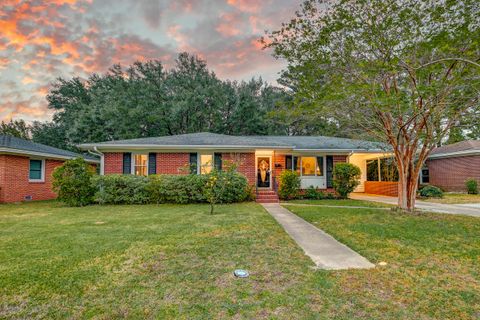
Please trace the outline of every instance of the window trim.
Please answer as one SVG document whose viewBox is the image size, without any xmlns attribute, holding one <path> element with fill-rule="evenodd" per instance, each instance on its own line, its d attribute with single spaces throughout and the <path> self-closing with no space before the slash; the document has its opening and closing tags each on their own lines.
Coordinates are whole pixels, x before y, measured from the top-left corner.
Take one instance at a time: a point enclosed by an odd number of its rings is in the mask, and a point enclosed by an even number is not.
<svg viewBox="0 0 480 320">
<path fill-rule="evenodd" d="M 29 158 L 29 164 L 28 177 L 28 181 L 31 183 L 44 183 L 45 181 L 45 163 L 46 163 L 45 159 L 35 158 Z M 41 178 L 39 179 L 31 179 L 30 176 L 31 160 L 41 161 Z"/>
<path fill-rule="evenodd" d="M 130 174 L 137 176 L 135 173 L 135 156 L 138 155 L 145 155 L 147 160 L 146 163 L 146 176 L 150 175 L 149 174 L 149 153 L 137 152 L 133 153 L 132 151 L 131 156 L 131 169 Z"/>
</svg>

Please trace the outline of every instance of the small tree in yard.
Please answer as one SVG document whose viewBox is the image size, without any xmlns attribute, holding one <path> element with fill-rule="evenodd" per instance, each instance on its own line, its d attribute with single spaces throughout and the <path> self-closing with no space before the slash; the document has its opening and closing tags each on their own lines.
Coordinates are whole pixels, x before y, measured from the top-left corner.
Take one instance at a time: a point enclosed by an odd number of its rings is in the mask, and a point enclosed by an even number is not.
<svg viewBox="0 0 480 320">
<path fill-rule="evenodd" d="M 342 199 L 346 199 L 350 193 L 354 191 L 354 190 L 359 184 L 361 172 L 359 167 L 355 165 L 347 163 L 339 163 L 335 165 L 333 173 L 333 185 L 336 191 Z"/>
<path fill-rule="evenodd" d="M 57 199 L 64 202 L 70 206 L 84 206 L 92 203 L 95 192 L 95 188 L 92 184 L 91 179 L 95 174 L 95 169 L 82 158 L 78 158 L 66 161 L 63 165 L 56 168 L 53 173 L 53 189 L 58 195 Z"/>
<path fill-rule="evenodd" d="M 268 47 L 272 47 L 276 56 L 287 59 L 288 68 L 283 74 L 283 82 L 295 84 L 295 94 L 303 101 L 307 101 L 318 113 L 329 116 L 333 122 L 346 123 L 356 128 L 360 128 L 371 137 L 386 143 L 389 151 L 393 152 L 399 176 L 399 207 L 408 211 L 414 210 L 419 173 L 428 155 L 462 119 L 474 119 L 468 123 L 478 124 L 480 88 L 480 6 L 477 0 L 450 1 L 432 0 L 419 1 L 414 0 L 307 0 L 292 21 L 283 25 L 279 31 L 272 32 L 264 43 Z"/>
<path fill-rule="evenodd" d="M 207 181 L 204 188 L 204 194 L 207 201 L 210 205 L 210 214 L 214 214 L 214 207 L 220 200 L 221 195 L 223 194 L 223 190 L 226 184 L 225 177 L 219 170 L 213 169 L 208 175 Z"/>
</svg>

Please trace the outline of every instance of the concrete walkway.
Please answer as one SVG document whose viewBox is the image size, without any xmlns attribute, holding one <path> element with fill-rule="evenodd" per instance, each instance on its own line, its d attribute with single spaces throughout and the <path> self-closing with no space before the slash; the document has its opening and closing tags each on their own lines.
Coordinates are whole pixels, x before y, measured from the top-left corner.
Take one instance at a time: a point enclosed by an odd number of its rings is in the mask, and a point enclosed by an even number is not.
<svg viewBox="0 0 480 320">
<path fill-rule="evenodd" d="M 319 269 L 337 270 L 350 269 L 372 268 L 376 266 L 371 263 L 365 258 L 343 244 L 339 242 L 323 231 L 312 225 L 278 204 L 261 204 L 276 220 L 313 261 Z"/>
<path fill-rule="evenodd" d="M 416 200 L 416 208 L 424 211 L 440 213 L 453 214 L 460 214 L 472 216 L 476 217 L 480 217 L 480 206 L 478 207 L 474 204 L 448 204 L 434 203 L 423 201 Z M 372 201 L 397 205 L 397 197 L 391 197 L 387 196 L 366 194 L 358 193 L 353 193 L 348 196 L 352 199 Z"/>
</svg>

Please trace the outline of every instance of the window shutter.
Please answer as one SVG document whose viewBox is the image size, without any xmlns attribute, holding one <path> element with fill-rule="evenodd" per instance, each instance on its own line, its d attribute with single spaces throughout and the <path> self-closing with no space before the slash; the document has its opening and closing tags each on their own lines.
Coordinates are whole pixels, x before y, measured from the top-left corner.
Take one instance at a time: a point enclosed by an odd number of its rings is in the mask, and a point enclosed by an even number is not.
<svg viewBox="0 0 480 320">
<path fill-rule="evenodd" d="M 324 174 L 323 157 L 324 156 L 321 156 L 317 157 L 317 165 L 319 169 L 320 173 L 320 176 L 323 176 Z"/>
<path fill-rule="evenodd" d="M 222 154 L 220 153 L 214 153 L 214 168 L 219 171 L 223 170 L 222 169 Z"/>
<path fill-rule="evenodd" d="M 198 157 L 197 153 L 190 153 L 190 173 L 193 174 L 197 174 L 197 167 L 198 163 L 197 161 Z"/>
<path fill-rule="evenodd" d="M 149 153 L 148 162 L 148 173 L 149 175 L 154 174 L 156 174 L 156 153 Z"/>
<path fill-rule="evenodd" d="M 124 153 L 123 156 L 123 174 L 131 174 L 131 153 Z"/>
<path fill-rule="evenodd" d="M 326 170 L 327 184 L 327 188 L 332 188 L 333 186 L 333 156 L 328 156 L 327 154 L 326 159 Z"/>
<path fill-rule="evenodd" d="M 285 169 L 292 170 L 293 168 L 293 162 L 292 155 L 286 155 L 285 158 Z"/>
</svg>

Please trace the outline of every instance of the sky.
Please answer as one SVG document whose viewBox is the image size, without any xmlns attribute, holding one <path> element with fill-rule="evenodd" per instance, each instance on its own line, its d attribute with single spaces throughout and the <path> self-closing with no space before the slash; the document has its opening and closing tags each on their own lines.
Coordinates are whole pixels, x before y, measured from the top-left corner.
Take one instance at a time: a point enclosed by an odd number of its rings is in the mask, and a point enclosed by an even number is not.
<svg viewBox="0 0 480 320">
<path fill-rule="evenodd" d="M 209 68 L 222 79 L 247 80 L 253 77 L 261 77 L 273 85 L 285 63 L 272 57 L 270 50 L 263 50 L 258 40 L 266 30 L 275 30 L 293 17 L 300 4 L 300 0 L 94 0 L 46 0 L 40 1 L 0 0 L 0 120 L 21 119 L 28 121 L 38 120 L 42 121 L 51 119 L 52 113 L 47 107 L 46 95 L 52 82 L 58 77 L 69 78 L 76 76 L 84 78 L 93 73 L 104 73 L 115 63 L 126 66 L 137 60 L 159 59 L 169 68 L 179 52 L 187 51 L 205 59 Z"/>
</svg>

